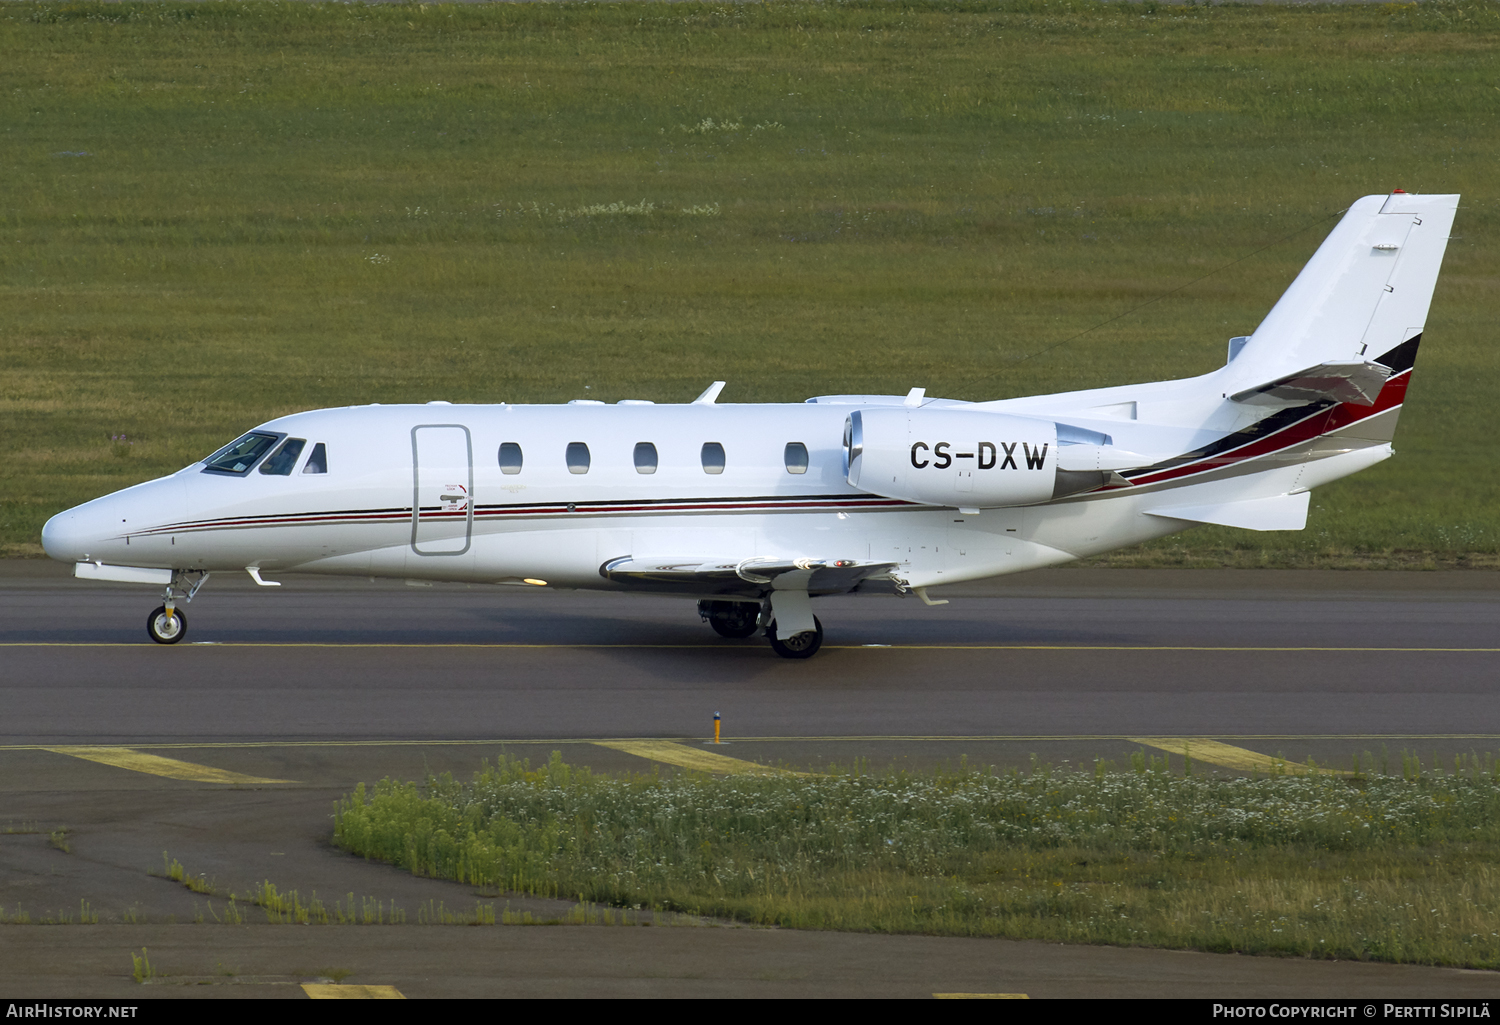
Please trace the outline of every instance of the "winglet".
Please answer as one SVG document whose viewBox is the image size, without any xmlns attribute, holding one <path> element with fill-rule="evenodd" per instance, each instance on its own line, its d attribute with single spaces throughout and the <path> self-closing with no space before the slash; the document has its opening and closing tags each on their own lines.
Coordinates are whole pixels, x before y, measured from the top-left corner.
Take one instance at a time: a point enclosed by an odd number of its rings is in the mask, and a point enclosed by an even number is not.
<svg viewBox="0 0 1500 1025">
<path fill-rule="evenodd" d="M 690 404 L 705 405 L 712 405 L 716 403 L 717 398 L 725 386 L 726 382 L 722 381 L 717 381 L 712 384 Z"/>
</svg>

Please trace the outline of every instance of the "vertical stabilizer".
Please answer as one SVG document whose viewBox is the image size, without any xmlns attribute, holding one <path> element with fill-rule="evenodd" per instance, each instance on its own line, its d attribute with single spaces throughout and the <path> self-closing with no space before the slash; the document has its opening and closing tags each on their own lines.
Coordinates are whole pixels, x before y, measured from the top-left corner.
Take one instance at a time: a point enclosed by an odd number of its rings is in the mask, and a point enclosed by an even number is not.
<svg viewBox="0 0 1500 1025">
<path fill-rule="evenodd" d="M 1231 392 L 1326 363 L 1342 361 L 1375 361 L 1422 332 L 1459 199 L 1459 195 L 1415 195 L 1398 192 L 1385 196 L 1367 196 L 1355 202 L 1224 372 Z"/>
</svg>

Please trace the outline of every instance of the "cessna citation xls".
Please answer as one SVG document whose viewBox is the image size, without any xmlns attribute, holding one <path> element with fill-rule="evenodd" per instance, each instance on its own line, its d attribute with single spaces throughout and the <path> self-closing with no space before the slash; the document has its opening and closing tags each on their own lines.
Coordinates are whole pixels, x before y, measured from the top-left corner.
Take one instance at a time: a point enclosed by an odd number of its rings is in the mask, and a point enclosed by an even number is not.
<svg viewBox="0 0 1500 1025">
<path fill-rule="evenodd" d="M 54 515 L 42 532 L 48 555 L 74 563 L 77 578 L 165 586 L 164 603 L 147 617 L 152 640 L 173 644 L 187 633 L 183 608 L 213 571 L 246 571 L 260 585 L 275 571 L 642 592 L 698 599 L 698 612 L 723 637 L 746 637 L 762 629 L 778 655 L 811 657 L 824 638 L 810 599 L 843 593 L 912 593 L 931 606 L 926 588 L 1059 564 L 1208 523 L 1260 530 L 1296 530 L 1305 526 L 1311 489 L 1387 459 L 1459 196 L 1396 193 L 1357 200 L 1254 333 L 1230 340 L 1226 365 L 1196 378 L 974 403 L 909 394 L 820 396 L 799 404 L 719 404 L 720 381 L 689 404 L 571 402 L 565 405 L 372 405 L 303 412 L 270 421 L 184 470 Z"/>
</svg>

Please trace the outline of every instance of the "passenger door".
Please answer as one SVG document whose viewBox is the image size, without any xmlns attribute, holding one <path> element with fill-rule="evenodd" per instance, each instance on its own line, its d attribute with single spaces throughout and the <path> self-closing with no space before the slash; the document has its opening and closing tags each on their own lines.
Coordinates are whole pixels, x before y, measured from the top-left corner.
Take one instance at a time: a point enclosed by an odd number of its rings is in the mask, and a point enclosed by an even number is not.
<svg viewBox="0 0 1500 1025">
<path fill-rule="evenodd" d="M 465 554 L 470 547 L 474 512 L 472 442 L 468 429 L 460 424 L 419 425 L 412 430 L 414 494 L 411 549 L 423 556 L 449 556 Z"/>
</svg>

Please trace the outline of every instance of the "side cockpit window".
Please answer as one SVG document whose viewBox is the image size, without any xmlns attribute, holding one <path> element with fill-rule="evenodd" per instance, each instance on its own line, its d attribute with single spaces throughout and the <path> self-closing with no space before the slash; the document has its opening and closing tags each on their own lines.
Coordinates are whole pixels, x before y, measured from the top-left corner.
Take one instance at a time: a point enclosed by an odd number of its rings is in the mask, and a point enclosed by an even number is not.
<svg viewBox="0 0 1500 1025">
<path fill-rule="evenodd" d="M 302 471 L 303 474 L 324 474 L 328 473 L 327 457 L 325 443 L 320 442 L 315 444 L 311 453 Z"/>
<path fill-rule="evenodd" d="M 251 432 L 214 453 L 205 460 L 204 472 L 240 476 L 244 475 L 285 435 L 259 432 Z"/>
<path fill-rule="evenodd" d="M 287 476 L 291 475 L 306 444 L 306 439 L 291 438 L 286 440 L 260 467 L 260 474 Z"/>
</svg>

